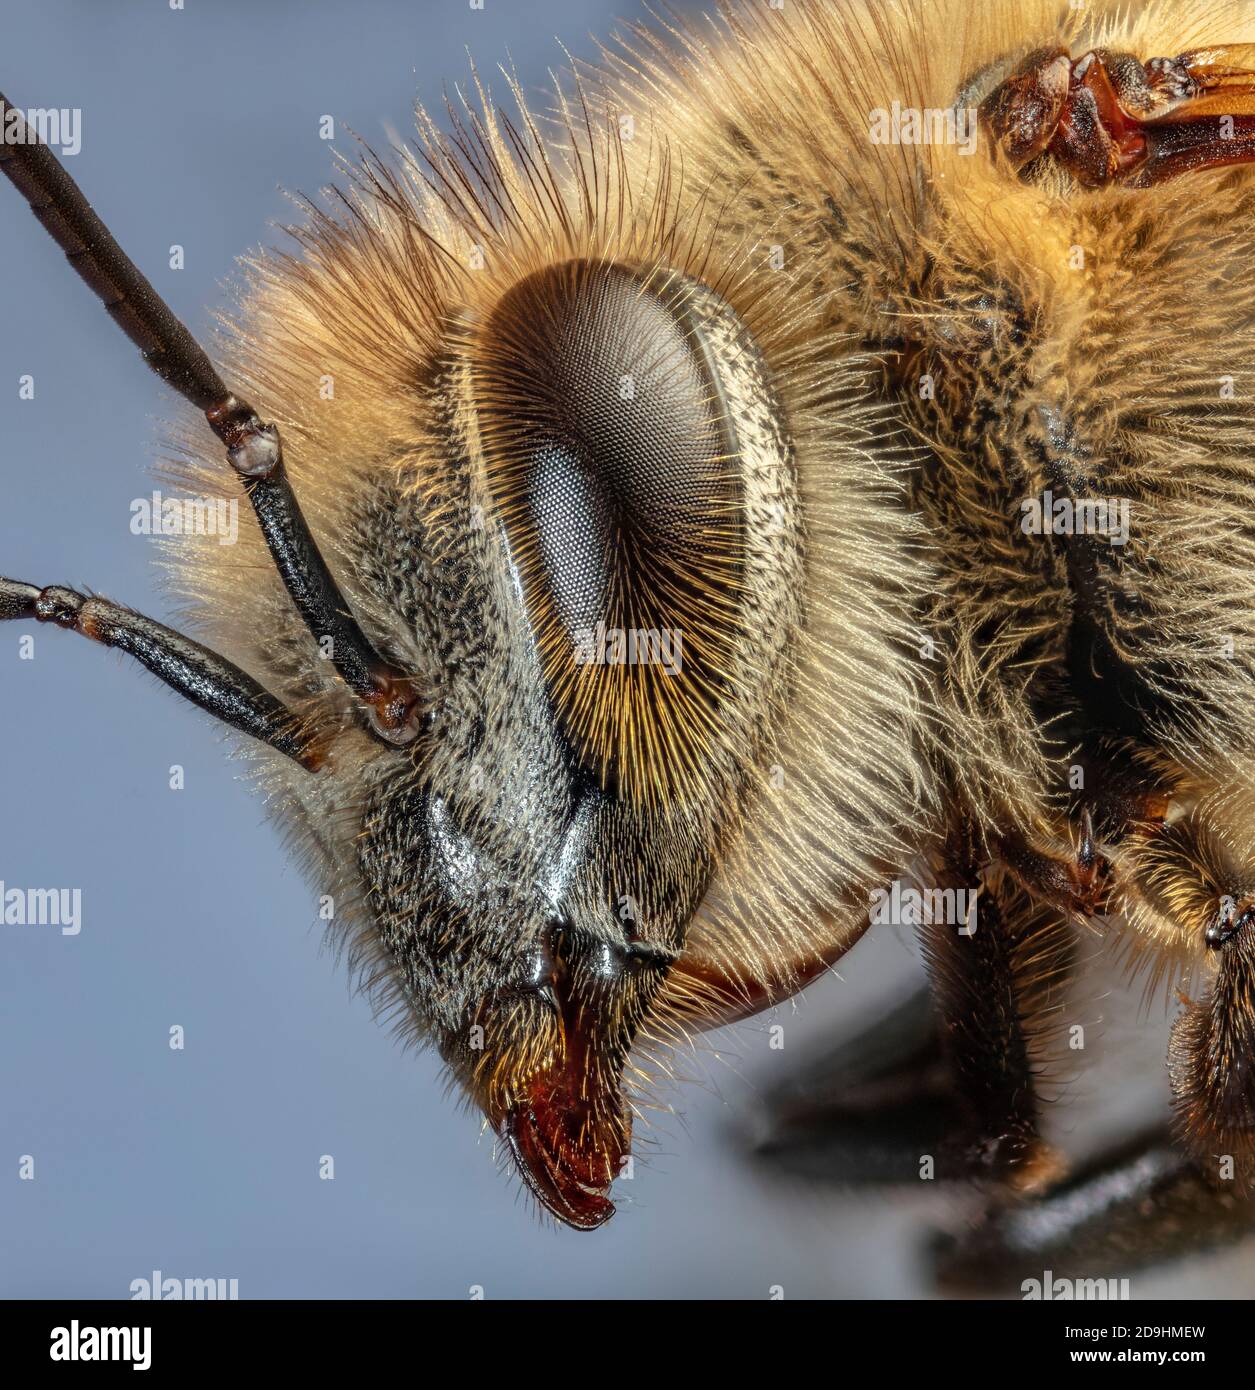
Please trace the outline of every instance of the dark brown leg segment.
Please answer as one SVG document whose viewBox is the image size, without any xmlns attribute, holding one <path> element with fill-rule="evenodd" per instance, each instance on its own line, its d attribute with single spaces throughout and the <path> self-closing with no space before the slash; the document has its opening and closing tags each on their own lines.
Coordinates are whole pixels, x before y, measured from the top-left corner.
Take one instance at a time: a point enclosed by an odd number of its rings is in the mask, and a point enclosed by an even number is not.
<svg viewBox="0 0 1255 1390">
<path fill-rule="evenodd" d="M 922 1156 L 938 1154 L 961 1121 L 950 1073 L 943 1058 L 928 991 L 922 991 L 865 1031 L 816 1059 L 770 1095 L 755 1153 L 776 1169 L 835 1185 L 879 1185 L 920 1181 Z"/>
<path fill-rule="evenodd" d="M 1074 943 L 1069 924 L 1049 907 L 1033 903 L 1013 881 L 1000 874 L 993 890 L 981 888 L 974 919 L 925 922 L 919 929 L 933 987 L 833 1053 L 823 1056 L 772 1095 L 757 1154 L 782 1169 L 840 1185 L 993 1178 L 1029 1190 L 1057 1175 L 1057 1160 L 1038 1137 L 1038 1100 L 1035 1071 L 1045 1052 L 1064 986 L 1072 968 Z M 964 850 L 941 871 L 941 886 L 978 888 L 978 856 Z"/>
<path fill-rule="evenodd" d="M 1188 1005 L 1173 1027 L 1169 1056 L 1169 1065 L 1181 1137 L 1201 1167 L 1221 1181 L 1228 1179 L 1248 1191 L 1255 1190 L 1255 910 L 1248 905 L 1242 910 L 1225 904 L 1209 932 L 1207 942 L 1218 961 L 1215 979 L 1203 998 Z"/>
<path fill-rule="evenodd" d="M 1039 1105 L 1031 1055 L 1029 1024 L 1030 996 L 1043 967 L 1036 945 L 1023 943 L 1004 907 L 1004 895 L 982 886 L 973 920 L 964 923 L 930 922 L 921 926 L 921 940 L 931 979 L 942 1048 L 951 1071 L 961 1127 L 952 1144 L 967 1172 L 999 1178 L 1017 1187 L 1031 1188 L 1054 1170 L 1055 1158 L 1038 1137 Z M 941 871 L 943 883 L 972 890 L 981 886 L 981 862 L 970 841 L 954 840 Z"/>
<path fill-rule="evenodd" d="M 1231 1183 L 1214 1183 L 1174 1144 L 1168 1133 L 1157 1133 L 1102 1157 L 1034 1201 L 995 1207 L 968 1233 L 939 1239 L 934 1248 L 936 1276 L 942 1288 L 1020 1296 L 1024 1279 L 1041 1279 L 1045 1271 L 1071 1280 L 1125 1277 L 1137 1269 L 1233 1243 L 1255 1229 L 1255 1204 Z"/>
</svg>

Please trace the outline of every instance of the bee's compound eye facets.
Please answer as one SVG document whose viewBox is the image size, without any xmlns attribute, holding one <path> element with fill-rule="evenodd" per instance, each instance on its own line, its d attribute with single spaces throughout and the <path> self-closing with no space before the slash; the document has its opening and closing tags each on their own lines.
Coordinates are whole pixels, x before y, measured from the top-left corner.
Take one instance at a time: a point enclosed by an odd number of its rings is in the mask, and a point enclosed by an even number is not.
<svg viewBox="0 0 1255 1390">
<path fill-rule="evenodd" d="M 743 614 L 748 482 L 742 436 L 748 417 L 757 446 L 770 434 L 784 454 L 785 431 L 754 343 L 724 299 L 684 275 L 576 259 L 534 273 L 507 290 L 480 329 L 474 351 L 473 391 L 488 480 L 524 589 L 551 690 L 575 746 L 606 783 L 630 766 L 629 776 L 659 780 L 663 748 L 674 768 L 704 756 L 699 746 L 715 720 Z M 776 424 L 774 435 L 760 425 L 763 414 Z"/>
<path fill-rule="evenodd" d="M 733 452 L 733 432 L 693 300 L 701 288 L 679 277 L 653 282 L 622 266 L 575 260 L 540 271 L 513 287 L 501 300 L 487 325 L 476 392 L 481 428 L 490 447 L 496 495 L 520 533 L 511 539 L 536 552 L 547 597 L 570 632 L 607 618 L 618 596 L 644 609 L 663 603 L 644 587 L 652 561 L 676 572 L 686 564 L 717 569 L 726 586 L 735 582 L 740 487 Z"/>
</svg>

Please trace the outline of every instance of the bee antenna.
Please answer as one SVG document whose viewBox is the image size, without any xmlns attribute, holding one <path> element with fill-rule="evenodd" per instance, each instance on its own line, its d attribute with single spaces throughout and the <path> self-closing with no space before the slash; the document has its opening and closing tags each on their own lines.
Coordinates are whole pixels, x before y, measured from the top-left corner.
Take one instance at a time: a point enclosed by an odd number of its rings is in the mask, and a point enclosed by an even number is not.
<svg viewBox="0 0 1255 1390">
<path fill-rule="evenodd" d="M 353 616 L 312 535 L 285 472 L 282 445 L 277 427 L 261 420 L 252 406 L 229 391 L 202 347 L 123 250 L 50 148 L 27 125 L 21 112 L 0 93 L 0 120 L 9 134 L 0 146 L 0 168 L 29 203 L 31 210 L 155 373 L 204 415 L 220 439 L 252 505 L 276 569 L 311 634 L 321 642 L 329 639 L 333 666 L 367 708 L 370 729 L 386 743 L 405 744 L 415 740 L 426 713 L 425 703 L 413 680 L 378 654 Z"/>
</svg>

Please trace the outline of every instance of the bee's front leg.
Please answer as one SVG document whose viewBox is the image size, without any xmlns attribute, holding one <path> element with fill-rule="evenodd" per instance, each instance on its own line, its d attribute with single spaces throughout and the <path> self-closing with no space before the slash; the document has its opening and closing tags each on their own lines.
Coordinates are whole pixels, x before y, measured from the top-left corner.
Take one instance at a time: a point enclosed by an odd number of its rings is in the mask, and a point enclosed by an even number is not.
<svg viewBox="0 0 1255 1390">
<path fill-rule="evenodd" d="M 810 1068 L 771 1100 L 759 1153 L 782 1168 L 842 1184 L 993 1179 L 1017 1191 L 1031 1191 L 1059 1176 L 1060 1159 L 1041 1139 L 1035 1067 L 1059 993 L 1072 971 L 1074 942 L 1066 918 L 1025 894 L 1009 876 L 992 868 L 966 827 L 955 832 L 938 861 L 929 909 L 918 929 L 933 988 Z M 952 913 L 934 908 L 974 901 L 974 910 Z"/>
<path fill-rule="evenodd" d="M 774 1168 L 813 1180 L 846 1186 L 910 1183 L 926 1176 L 925 1161 L 937 1153 L 958 1124 L 952 1076 L 946 1064 L 928 990 L 921 990 L 864 1030 L 820 1055 L 770 1094 L 758 1124 L 756 1155 Z"/>
<path fill-rule="evenodd" d="M 1200 998 L 1188 1001 L 1173 1027 L 1168 1062 L 1181 1140 L 1195 1159 L 1222 1182 L 1227 1181 L 1255 1193 L 1255 1089 L 1250 1064 L 1255 1051 L 1255 909 L 1250 891 L 1238 897 L 1226 893 L 1204 936 L 1209 955 L 1215 958 L 1210 986 Z"/>
<path fill-rule="evenodd" d="M 976 911 L 963 923 L 927 919 L 920 927 L 921 941 L 930 976 L 942 1050 L 953 1080 L 956 1124 L 942 1152 L 951 1167 L 957 1157 L 968 1174 L 993 1176 L 1018 1190 L 1029 1191 L 1058 1176 L 1061 1160 L 1039 1135 L 1040 1108 L 1033 1062 L 1034 1038 L 1054 989 L 1071 971 L 1071 938 L 1065 923 L 1055 915 L 1044 920 L 1041 904 L 1025 897 L 996 867 L 969 826 L 961 825 L 952 832 L 936 874 L 943 887 L 980 885 Z"/>
<path fill-rule="evenodd" d="M 1042 1279 L 1045 1272 L 1067 1280 L 1128 1276 L 1131 1271 L 1172 1258 L 1203 1252 L 1237 1241 L 1255 1228 L 1255 1202 L 1232 1183 L 1217 1182 L 1175 1145 L 1167 1132 L 1158 1131 L 1103 1156 L 1030 1202 L 992 1206 L 973 1229 L 937 1238 L 932 1251 L 936 1281 L 944 1290 L 1009 1294 L 1026 1292 L 1027 1281 Z"/>
</svg>

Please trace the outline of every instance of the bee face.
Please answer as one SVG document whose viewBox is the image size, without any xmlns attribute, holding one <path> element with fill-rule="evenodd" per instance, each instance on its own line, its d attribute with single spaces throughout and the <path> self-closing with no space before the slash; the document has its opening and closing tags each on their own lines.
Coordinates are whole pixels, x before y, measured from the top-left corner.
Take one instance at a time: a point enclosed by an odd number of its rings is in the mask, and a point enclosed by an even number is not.
<svg viewBox="0 0 1255 1390">
<path fill-rule="evenodd" d="M 892 654 L 909 636 L 908 608 L 924 577 L 901 498 L 901 450 L 869 395 L 873 367 L 825 316 L 823 246 L 780 251 L 765 184 L 740 209 L 676 177 L 662 136 L 626 142 L 612 96 L 602 92 L 584 125 L 571 118 L 568 166 L 488 109 L 452 113 L 452 138 L 420 120 L 423 155 L 360 168 L 353 197 L 300 230 L 302 256 L 258 264 L 230 355 L 234 375 L 285 424 L 293 486 L 335 544 L 337 582 L 399 690 L 413 690 L 423 724 L 413 743 L 381 747 L 328 663 L 264 640 L 291 603 L 278 582 L 240 609 L 240 567 L 265 572 L 262 536 L 244 532 L 234 556 L 199 555 L 188 586 L 212 600 L 206 634 L 267 672 L 290 705 L 327 734 L 316 781 L 273 762 L 265 772 L 333 888 L 339 920 L 385 1007 L 396 1004 L 413 1035 L 432 1041 L 547 1209 L 577 1228 L 605 1220 L 652 1049 L 790 992 L 841 952 L 867 924 L 867 893 L 892 862 L 918 844 L 928 794 L 912 731 L 918 673 Z M 330 377 L 354 436 L 348 459 L 339 423 L 299 383 Z M 219 470 L 191 463 L 197 491 L 221 489 Z"/>
<path fill-rule="evenodd" d="M 413 787 L 388 781 L 369 810 L 361 860 L 413 1006 L 435 1026 L 443 1054 L 548 1208 L 575 1226 L 595 1226 L 613 1210 L 604 1195 L 631 1142 L 622 1074 L 631 1048 L 681 954 L 725 837 L 742 817 L 745 785 L 763 741 L 763 715 L 779 670 L 761 655 L 763 617 L 787 622 L 798 606 L 799 534 L 782 523 L 756 547 L 752 506 L 769 487 L 785 520 L 797 516 L 789 426 L 757 345 L 726 300 L 700 283 L 664 268 L 571 258 L 516 280 L 455 343 L 442 442 L 449 469 L 438 485 L 445 512 L 431 541 L 421 617 L 436 636 L 476 635 L 446 672 Z"/>
</svg>

